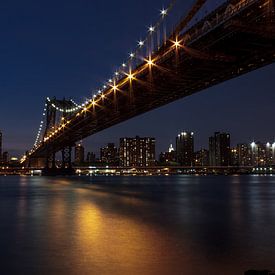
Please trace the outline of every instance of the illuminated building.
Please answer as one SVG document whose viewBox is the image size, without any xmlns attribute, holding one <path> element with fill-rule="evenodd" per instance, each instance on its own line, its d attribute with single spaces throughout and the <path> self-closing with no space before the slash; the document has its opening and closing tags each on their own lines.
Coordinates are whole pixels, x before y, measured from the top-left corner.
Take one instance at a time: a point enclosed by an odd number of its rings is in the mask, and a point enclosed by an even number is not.
<svg viewBox="0 0 275 275">
<path fill-rule="evenodd" d="M 174 149 L 172 144 L 170 144 L 168 151 L 164 152 L 164 153 L 162 152 L 159 157 L 159 162 L 162 164 L 170 164 L 174 162 L 176 162 L 176 151 Z"/>
<path fill-rule="evenodd" d="M 268 166 L 274 164 L 274 152 L 275 146 L 274 142 L 271 146 L 271 143 L 267 142 L 267 143 L 256 142 L 252 142 L 250 146 L 251 146 L 251 153 L 252 165 L 255 166 Z"/>
<path fill-rule="evenodd" d="M 251 166 L 252 164 L 251 149 L 249 145 L 245 143 L 240 143 L 242 144 L 237 144 L 238 163 L 239 166 Z"/>
<path fill-rule="evenodd" d="M 209 165 L 209 151 L 205 149 L 202 149 L 194 153 L 194 166 L 200 166 L 204 167 Z"/>
<path fill-rule="evenodd" d="M 116 148 L 114 143 L 108 143 L 106 147 L 104 147 L 100 148 L 100 160 L 103 164 L 104 163 L 111 165 L 117 165 L 118 163 L 118 149 Z"/>
<path fill-rule="evenodd" d="M 176 139 L 176 151 L 177 161 L 180 165 L 187 166 L 192 166 L 193 162 L 194 150 L 194 133 L 192 132 L 183 132 L 177 136 Z"/>
<path fill-rule="evenodd" d="M 151 166 L 155 165 L 155 138 L 147 137 L 141 137 L 137 136 L 134 138 L 121 138 L 120 141 L 120 148 L 119 152 L 120 158 L 120 165 L 126 167 L 131 167 L 129 166 L 138 167 L 142 167 Z"/>
<path fill-rule="evenodd" d="M 230 151 L 230 165 L 233 166 L 239 166 L 239 158 L 238 151 L 237 147 L 233 147 L 235 148 L 231 148 Z"/>
<path fill-rule="evenodd" d="M 83 164 L 84 162 L 84 147 L 80 144 L 78 144 L 75 148 L 75 164 Z"/>
<path fill-rule="evenodd" d="M 209 138 L 209 160 L 210 166 L 229 166 L 230 164 L 230 134 L 226 133 L 215 132 L 213 136 Z"/>
</svg>

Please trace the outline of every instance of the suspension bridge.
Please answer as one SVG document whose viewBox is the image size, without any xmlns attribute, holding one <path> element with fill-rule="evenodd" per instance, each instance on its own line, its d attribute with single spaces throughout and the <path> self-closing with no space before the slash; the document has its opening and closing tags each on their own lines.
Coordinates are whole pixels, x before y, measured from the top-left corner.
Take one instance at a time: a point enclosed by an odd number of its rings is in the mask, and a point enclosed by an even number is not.
<svg viewBox="0 0 275 275">
<path fill-rule="evenodd" d="M 174 7 L 173 1 L 168 8 L 161 11 L 160 17 L 156 24 L 149 27 L 146 38 L 139 41 L 136 50 L 130 53 L 127 61 L 121 65 L 111 78 L 88 100 L 84 103 L 78 104 L 71 100 L 51 98 L 47 98 L 43 112 L 43 116 L 33 148 L 22 158 L 22 163 L 34 167 L 43 167 L 47 169 L 55 169 L 55 153 L 62 151 L 62 169 L 71 169 L 71 151 L 76 142 L 105 129 L 144 113 L 213 86 L 273 63 L 275 59 L 275 25 L 274 0 L 229 0 L 216 7 L 210 12 L 194 22 L 194 18 L 206 3 L 206 0 L 197 0 L 188 12 L 181 17 L 171 28 L 167 28 L 167 23 Z"/>
</svg>

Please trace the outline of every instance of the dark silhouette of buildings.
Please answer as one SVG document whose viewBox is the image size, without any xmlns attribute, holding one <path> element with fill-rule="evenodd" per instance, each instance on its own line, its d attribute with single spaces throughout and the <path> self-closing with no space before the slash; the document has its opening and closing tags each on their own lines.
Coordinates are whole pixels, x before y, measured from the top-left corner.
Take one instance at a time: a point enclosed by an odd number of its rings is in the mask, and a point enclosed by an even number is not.
<svg viewBox="0 0 275 275">
<path fill-rule="evenodd" d="M 194 133 L 192 132 L 183 132 L 177 136 L 176 139 L 176 151 L 177 161 L 180 165 L 187 166 L 191 166 L 193 165 L 194 147 Z"/>
<path fill-rule="evenodd" d="M 84 163 L 84 147 L 80 144 L 78 144 L 75 148 L 75 164 L 79 165 Z"/>
<path fill-rule="evenodd" d="M 176 151 L 174 149 L 172 144 L 170 144 L 170 146 L 168 150 L 168 151 L 160 153 L 159 158 L 159 163 L 162 164 L 167 164 L 165 165 L 169 164 L 169 165 L 177 163 L 176 162 Z"/>
<path fill-rule="evenodd" d="M 2 158 L 2 162 L 6 164 L 7 163 L 9 162 L 9 154 L 6 150 L 5 152 L 3 152 Z"/>
<path fill-rule="evenodd" d="M 121 138 L 120 141 L 120 149 L 119 153 L 120 157 L 120 165 L 126 167 L 132 166 L 137 167 L 142 167 L 151 166 L 155 165 L 155 138 L 149 137 L 141 137 L 137 136 L 134 138 Z"/>
<path fill-rule="evenodd" d="M 95 163 L 96 161 L 96 157 L 95 153 L 91 152 L 89 152 L 87 153 L 86 162 L 90 164 L 92 163 Z"/>
<path fill-rule="evenodd" d="M 213 136 L 209 138 L 209 162 L 210 166 L 229 166 L 230 164 L 230 134 L 226 133 L 215 132 Z"/>
<path fill-rule="evenodd" d="M 100 150 L 100 161 L 103 163 L 110 165 L 118 165 L 118 149 L 116 148 L 114 143 L 108 143 L 106 147 L 102 147 Z"/>
<path fill-rule="evenodd" d="M 194 166 L 200 166 L 204 167 L 209 165 L 209 151 L 205 149 L 202 149 L 194 153 Z"/>
</svg>

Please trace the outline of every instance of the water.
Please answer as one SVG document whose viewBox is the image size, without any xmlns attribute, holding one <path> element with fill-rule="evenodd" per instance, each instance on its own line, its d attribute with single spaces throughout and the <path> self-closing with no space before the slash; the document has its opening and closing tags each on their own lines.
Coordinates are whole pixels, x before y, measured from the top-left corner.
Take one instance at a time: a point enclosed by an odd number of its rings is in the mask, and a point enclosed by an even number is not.
<svg viewBox="0 0 275 275">
<path fill-rule="evenodd" d="M 10 177 L 0 177 L 0 274 L 7 274 L 188 274 L 209 274 L 213 275 L 242 274 L 248 268 L 275 268 L 275 176 L 209 176 L 205 177 L 187 176 L 173 177 L 110 177 L 76 178 Z"/>
</svg>

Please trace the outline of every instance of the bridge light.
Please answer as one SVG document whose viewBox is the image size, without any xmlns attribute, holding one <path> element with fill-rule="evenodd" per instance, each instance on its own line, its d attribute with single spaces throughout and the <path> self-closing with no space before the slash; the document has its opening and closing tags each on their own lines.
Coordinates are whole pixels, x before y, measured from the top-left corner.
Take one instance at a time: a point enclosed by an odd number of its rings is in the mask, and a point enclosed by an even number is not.
<svg viewBox="0 0 275 275">
<path fill-rule="evenodd" d="M 101 98 L 104 99 L 105 97 L 104 93 L 103 95 L 102 93 Z"/>
<path fill-rule="evenodd" d="M 160 12 L 163 18 L 164 17 L 167 15 L 168 10 L 166 9 L 162 9 Z"/>
<path fill-rule="evenodd" d="M 173 43 L 175 45 L 172 45 L 176 48 L 180 47 L 181 46 L 180 41 L 179 42 L 177 38 L 175 42 L 174 40 Z"/>
<path fill-rule="evenodd" d="M 124 67 L 128 66 L 124 63 L 122 65 L 122 67 L 126 68 Z"/>
<path fill-rule="evenodd" d="M 129 80 L 133 80 L 134 76 L 131 72 L 128 74 L 127 73 L 127 77 Z"/>
<path fill-rule="evenodd" d="M 118 86 L 114 84 L 112 87 L 112 88 L 114 92 L 118 90 Z"/>
<path fill-rule="evenodd" d="M 92 104 L 94 106 L 96 104 L 94 100 L 93 99 Z"/>
<path fill-rule="evenodd" d="M 144 41 L 140 40 L 141 41 L 138 41 L 139 48 L 140 47 L 144 46 Z"/>
<path fill-rule="evenodd" d="M 153 33 L 155 31 L 155 27 L 154 26 L 150 26 L 148 29 L 150 33 Z"/>
<path fill-rule="evenodd" d="M 156 64 L 154 62 L 151 58 L 151 57 L 147 60 L 146 58 L 145 61 L 146 61 L 148 66 L 150 67 Z"/>
<path fill-rule="evenodd" d="M 129 55 L 131 59 L 134 58 L 135 55 L 132 51 Z"/>
</svg>

